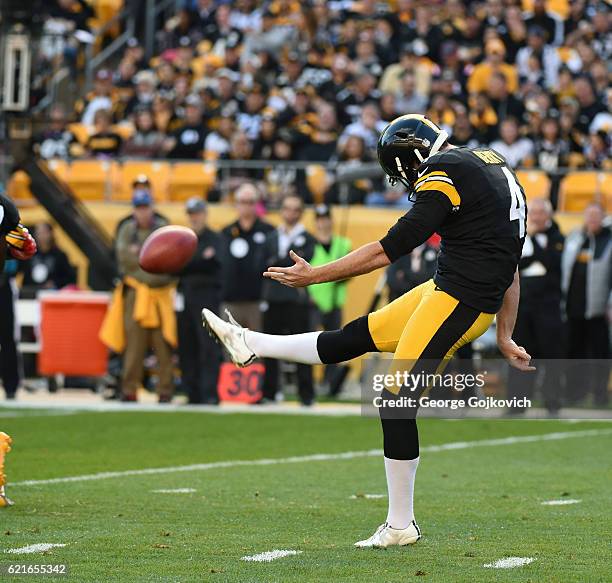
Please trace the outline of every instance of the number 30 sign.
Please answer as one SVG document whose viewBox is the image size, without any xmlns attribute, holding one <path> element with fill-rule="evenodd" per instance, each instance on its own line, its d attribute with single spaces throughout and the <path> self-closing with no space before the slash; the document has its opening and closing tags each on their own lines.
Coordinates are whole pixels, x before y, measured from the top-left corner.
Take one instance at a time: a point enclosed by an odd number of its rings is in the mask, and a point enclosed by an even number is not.
<svg viewBox="0 0 612 583">
<path fill-rule="evenodd" d="M 240 368 L 231 363 L 223 363 L 220 372 L 218 386 L 218 392 L 220 400 L 233 402 L 252 403 L 261 399 L 262 395 L 261 387 L 264 373 L 264 365 L 261 363 L 255 363 L 243 368 Z"/>
</svg>

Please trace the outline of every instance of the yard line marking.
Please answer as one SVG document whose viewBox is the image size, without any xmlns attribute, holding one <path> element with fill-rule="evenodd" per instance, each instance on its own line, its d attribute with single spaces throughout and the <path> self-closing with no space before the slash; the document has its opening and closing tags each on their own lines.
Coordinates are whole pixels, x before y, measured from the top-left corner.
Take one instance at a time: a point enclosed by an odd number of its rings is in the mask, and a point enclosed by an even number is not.
<svg viewBox="0 0 612 583">
<path fill-rule="evenodd" d="M 349 499 L 380 499 L 385 498 L 388 496 L 384 494 L 354 494 L 349 497 Z"/>
<path fill-rule="evenodd" d="M 3 552 L 10 554 L 27 554 L 45 552 L 53 548 L 63 547 L 67 546 L 66 544 L 50 543 L 38 543 L 23 547 L 11 549 L 7 549 Z"/>
<path fill-rule="evenodd" d="M 245 556 L 240 559 L 244 561 L 257 562 L 270 562 L 277 559 L 288 556 L 300 555 L 304 551 L 298 550 L 273 550 L 250 556 Z"/>
<path fill-rule="evenodd" d="M 557 506 L 566 505 L 576 504 L 581 502 L 583 500 L 579 499 L 560 499 L 558 500 L 553 500 L 545 501 L 541 502 L 541 505 Z"/>
<path fill-rule="evenodd" d="M 179 494 L 186 493 L 194 493 L 198 490 L 191 488 L 178 488 L 174 489 L 161 489 L 151 490 L 152 493 L 165 493 L 170 494 L 175 493 Z"/>
<path fill-rule="evenodd" d="M 498 560 L 493 563 L 485 564 L 482 567 L 489 568 L 504 569 L 520 567 L 534 562 L 535 558 L 525 557 L 509 557 L 507 558 Z"/>
<path fill-rule="evenodd" d="M 251 460 L 233 460 L 176 466 L 105 472 L 37 480 L 27 480 L 11 483 L 11 488 L 18 486 L 32 486 L 74 482 L 93 481 L 120 477 L 139 476 L 219 469 L 311 462 L 345 460 L 370 457 L 377 457 L 383 455 L 383 451 L 379 449 L 325 454 L 321 453 L 301 456 L 294 456 L 282 458 L 267 458 Z M 421 452 L 436 452 L 466 449 L 487 446 L 510 445 L 543 441 L 559 440 L 578 437 L 586 437 L 608 435 L 612 434 L 612 429 L 594 429 L 589 430 L 562 432 L 481 440 L 456 442 L 421 447 Z"/>
</svg>

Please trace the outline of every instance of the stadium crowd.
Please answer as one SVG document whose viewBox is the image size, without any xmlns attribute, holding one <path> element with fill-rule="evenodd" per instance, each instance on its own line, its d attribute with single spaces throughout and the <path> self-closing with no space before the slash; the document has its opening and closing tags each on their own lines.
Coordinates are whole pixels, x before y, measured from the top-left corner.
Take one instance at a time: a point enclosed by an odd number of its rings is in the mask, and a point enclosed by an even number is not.
<svg viewBox="0 0 612 583">
<path fill-rule="evenodd" d="M 420 2 L 412 0 L 378 1 L 272 0 L 264 3 L 253 0 L 190 0 L 158 31 L 156 56 L 147 61 L 138 38 L 131 39 L 114 70 L 98 69 L 92 91 L 79 100 L 72 115 L 59 105 L 51 109 L 49 127 L 35 139 L 34 149 L 43 157 L 130 157 L 225 160 L 236 162 L 230 187 L 210 192 L 209 199 L 221 198 L 245 180 L 261 180 L 272 206 L 280 202 L 279 192 L 295 191 L 307 202 L 313 201 L 302 172 L 279 167 L 256 170 L 239 166 L 239 161 L 248 160 L 362 163 L 374 159 L 377 138 L 385 123 L 404 113 L 424 113 L 448 131 L 456 145 L 488 144 L 502 153 L 513 167 L 539 167 L 553 175 L 560 167 L 610 169 L 611 98 L 608 67 L 612 49 L 609 5 L 604 2 L 577 0 L 571 2 L 534 0 L 525 11 L 521 2 L 507 0 Z M 348 202 L 390 205 L 405 204 L 405 197 L 377 180 L 361 180 L 351 184 Z M 339 192 L 329 179 L 325 202 L 338 202 Z M 75 0 L 57 0 L 57 5 L 80 14 Z M 70 120 L 88 131 L 76 131 Z"/>
</svg>

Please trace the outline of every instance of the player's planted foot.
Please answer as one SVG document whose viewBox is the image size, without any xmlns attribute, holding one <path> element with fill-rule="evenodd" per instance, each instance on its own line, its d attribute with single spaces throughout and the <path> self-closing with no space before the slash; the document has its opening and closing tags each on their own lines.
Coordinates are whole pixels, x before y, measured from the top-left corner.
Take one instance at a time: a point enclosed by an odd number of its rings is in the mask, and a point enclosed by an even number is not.
<svg viewBox="0 0 612 583">
<path fill-rule="evenodd" d="M 212 312 L 206 308 L 202 310 L 202 317 L 204 326 L 208 328 L 209 332 L 223 345 L 229 354 L 231 359 L 237 366 L 242 367 L 246 366 L 258 357 L 247 345 L 245 336 L 248 329 L 243 327 L 238 324 L 226 309 L 226 313 L 231 321 L 227 322 L 217 316 Z"/>
<path fill-rule="evenodd" d="M 369 538 L 355 543 L 355 547 L 362 548 L 385 548 L 391 546 L 403 546 L 416 543 L 421 537 L 421 532 L 414 519 L 406 529 L 394 529 L 386 523 L 380 525 L 374 534 Z"/>
</svg>

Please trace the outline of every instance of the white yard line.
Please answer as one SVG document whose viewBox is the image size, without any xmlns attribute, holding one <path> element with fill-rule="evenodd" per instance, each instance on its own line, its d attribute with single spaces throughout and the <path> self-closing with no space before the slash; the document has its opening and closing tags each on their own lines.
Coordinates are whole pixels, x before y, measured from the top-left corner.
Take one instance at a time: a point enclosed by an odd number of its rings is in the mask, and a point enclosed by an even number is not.
<svg viewBox="0 0 612 583">
<path fill-rule="evenodd" d="M 273 550 L 250 556 L 245 556 L 240 559 L 244 561 L 255 562 L 270 562 L 277 559 L 288 556 L 298 555 L 302 553 L 302 550 Z"/>
<path fill-rule="evenodd" d="M 7 549 L 3 552 L 10 554 L 25 554 L 38 553 L 45 552 L 53 548 L 64 547 L 67 545 L 65 544 L 51 543 L 39 543 L 17 548 L 11 549 Z"/>
<path fill-rule="evenodd" d="M 191 488 L 176 488 L 174 489 L 161 489 L 151 490 L 152 493 L 175 494 L 179 494 L 194 493 L 198 490 Z"/>
<path fill-rule="evenodd" d="M 561 499 L 557 500 L 553 500 L 545 501 L 541 502 L 541 505 L 555 506 L 570 505 L 579 503 L 583 500 L 577 499 Z"/>
<path fill-rule="evenodd" d="M 232 460 L 188 465 L 103 472 L 91 474 L 36 480 L 27 480 L 11 483 L 9 487 L 24 486 L 33 486 L 75 482 L 94 481 L 106 479 L 133 476 L 156 475 L 182 472 L 203 471 L 241 467 L 264 466 L 283 464 L 331 461 L 381 456 L 383 452 L 379 449 L 325 454 L 321 453 L 301 456 L 294 456 L 282 458 L 267 458 L 251 460 Z M 478 447 L 516 444 L 584 437 L 592 437 L 612 434 L 612 429 L 594 429 L 590 430 L 548 433 L 538 435 L 516 436 L 495 439 L 455 442 L 421 447 L 422 453 L 467 449 Z"/>
<path fill-rule="evenodd" d="M 387 495 L 385 494 L 354 494 L 349 497 L 349 499 L 382 499 L 387 497 Z"/>
<path fill-rule="evenodd" d="M 24 418 L 45 417 L 64 416 L 73 415 L 78 412 L 73 410 L 69 410 L 61 411 L 63 410 L 53 411 L 40 411 L 31 413 L 24 409 L 25 410 L 5 411 L 0 411 L 0 419 L 5 418 Z"/>
<path fill-rule="evenodd" d="M 514 568 L 523 566 L 534 562 L 535 558 L 525 557 L 509 557 L 507 558 L 501 559 L 494 562 L 494 563 L 485 564 L 482 566 L 486 568 L 505 569 Z"/>
</svg>

